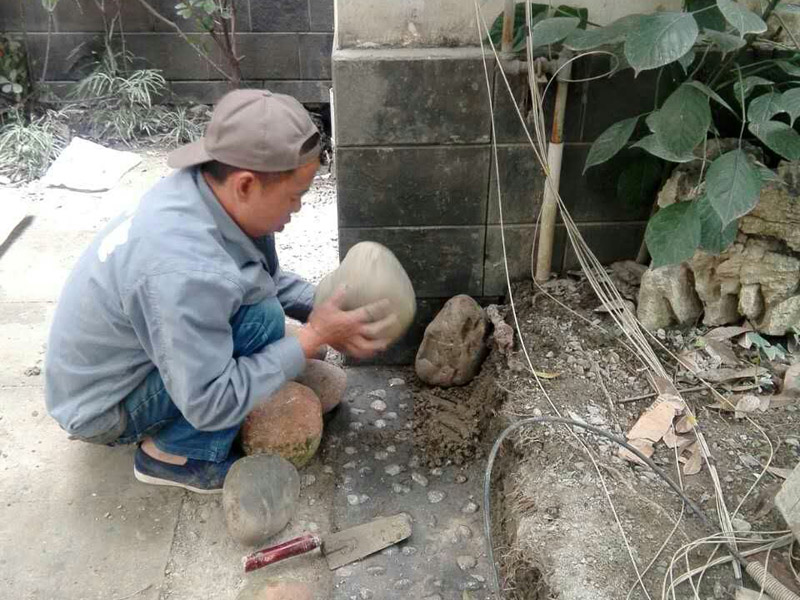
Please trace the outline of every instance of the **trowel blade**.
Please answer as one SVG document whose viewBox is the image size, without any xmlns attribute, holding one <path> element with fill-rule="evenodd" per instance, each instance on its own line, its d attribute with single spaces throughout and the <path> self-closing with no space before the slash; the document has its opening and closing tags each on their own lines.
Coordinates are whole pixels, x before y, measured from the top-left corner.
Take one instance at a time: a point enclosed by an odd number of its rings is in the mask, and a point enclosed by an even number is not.
<svg viewBox="0 0 800 600">
<path fill-rule="evenodd" d="M 322 553 L 326 557 L 329 568 L 333 570 L 374 553 L 410 537 L 412 530 L 412 522 L 410 516 L 404 513 L 388 517 L 382 518 L 332 534 L 327 535 L 322 537 Z"/>
</svg>

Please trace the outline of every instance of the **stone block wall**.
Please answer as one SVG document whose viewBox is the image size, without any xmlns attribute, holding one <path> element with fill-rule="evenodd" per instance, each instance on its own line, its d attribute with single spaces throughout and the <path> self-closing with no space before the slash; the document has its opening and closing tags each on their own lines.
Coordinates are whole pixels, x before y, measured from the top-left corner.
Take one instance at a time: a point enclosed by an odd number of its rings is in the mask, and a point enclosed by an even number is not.
<svg viewBox="0 0 800 600">
<path fill-rule="evenodd" d="M 237 12 L 236 35 L 239 53 L 245 57 L 241 63 L 245 87 L 264 87 L 295 96 L 303 103 L 328 103 L 331 84 L 331 53 L 333 42 L 333 0 L 236 0 Z M 175 94 L 203 103 L 214 103 L 228 88 L 223 77 L 209 65 L 165 23 L 153 16 L 136 0 L 122 0 L 121 22 L 127 49 L 137 57 L 141 66 L 161 69 Z M 100 42 L 104 26 L 103 15 L 92 0 L 60 0 L 55 11 L 49 63 L 45 79 L 58 85 L 78 79 L 76 60 L 81 56 L 81 49 Z M 0 31 L 25 33 L 33 67 L 33 76 L 38 80 L 42 74 L 49 19 L 39 0 L 1 0 L 0 5 Z M 193 23 L 175 14 L 176 0 L 147 0 L 152 6 L 187 32 L 193 40 L 201 42 L 212 57 L 216 57 L 216 47 L 207 35 L 197 30 Z M 116 3 L 109 0 L 105 2 L 108 16 L 116 15 Z"/>
<path fill-rule="evenodd" d="M 506 295 L 496 174 L 491 143 L 492 130 L 481 49 L 468 48 L 344 49 L 334 51 L 333 69 L 340 256 L 360 240 L 380 241 L 394 251 L 409 273 L 419 299 L 417 322 L 405 339 L 382 358 L 386 362 L 410 362 L 426 325 L 448 298 L 464 292 L 486 303 Z M 603 263 L 636 257 L 655 197 L 643 197 L 634 206 L 617 198 L 617 178 L 632 156 L 623 154 L 606 164 L 582 173 L 589 146 L 603 130 L 618 120 L 652 110 L 655 90 L 655 73 L 643 73 L 635 83 L 629 71 L 608 79 L 571 84 L 566 116 L 564 157 L 560 193 L 588 244 Z M 510 273 L 514 280 L 529 279 L 535 225 L 544 189 L 544 178 L 532 152 L 500 72 L 494 72 L 492 82 L 506 243 Z M 558 272 L 577 268 L 577 260 L 559 223 L 553 265 Z M 593 58 L 575 68 L 574 79 L 583 79 L 607 70 L 607 60 Z M 523 104 L 527 82 L 521 76 L 510 81 L 516 102 Z M 548 129 L 552 101 L 546 98 Z"/>
</svg>

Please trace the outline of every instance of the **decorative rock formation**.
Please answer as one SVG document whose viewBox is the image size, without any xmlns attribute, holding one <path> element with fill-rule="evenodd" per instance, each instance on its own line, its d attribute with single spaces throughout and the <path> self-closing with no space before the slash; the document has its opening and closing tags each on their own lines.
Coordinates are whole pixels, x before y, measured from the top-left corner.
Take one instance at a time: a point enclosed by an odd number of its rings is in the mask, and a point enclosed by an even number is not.
<svg viewBox="0 0 800 600">
<path fill-rule="evenodd" d="M 307 387 L 295 382 L 289 382 L 264 403 L 250 413 L 243 424 L 241 432 L 242 444 L 246 454 L 277 454 L 292 463 L 295 467 L 300 468 L 310 461 L 320 444 L 323 428 L 322 405 L 316 394 Z"/>
<path fill-rule="evenodd" d="M 422 343 L 417 353 L 415 366 L 417 374 L 421 380 L 431 385 L 446 387 L 467 384 L 478 372 L 487 352 L 486 339 L 488 325 L 485 313 L 474 299 L 466 295 L 459 295 L 450 299 L 426 329 Z"/>
<path fill-rule="evenodd" d="M 397 317 L 397 322 L 388 335 L 390 341 L 395 341 L 403 335 L 412 322 L 416 311 L 416 299 L 412 284 L 401 264 L 392 252 L 380 244 L 373 242 L 360 242 L 351 248 L 338 268 L 324 278 L 317 287 L 315 295 L 315 304 L 323 302 L 332 296 L 340 286 L 345 285 L 346 291 L 343 306 L 344 310 L 351 310 L 387 298 L 391 304 L 391 310 Z"/>
<path fill-rule="evenodd" d="M 287 461 L 276 455 L 247 456 L 234 463 L 224 481 L 222 501 L 228 532 L 239 542 L 246 545 L 260 545 L 284 528 L 293 515 L 299 496 L 300 482 L 297 470 Z"/>
<path fill-rule="evenodd" d="M 315 359 L 309 359 L 303 372 L 296 380 L 296 382 L 310 388 L 318 397 L 322 405 L 322 412 L 326 413 L 333 409 L 341 402 L 346 388 L 347 378 L 345 371 L 338 366 Z"/>
</svg>

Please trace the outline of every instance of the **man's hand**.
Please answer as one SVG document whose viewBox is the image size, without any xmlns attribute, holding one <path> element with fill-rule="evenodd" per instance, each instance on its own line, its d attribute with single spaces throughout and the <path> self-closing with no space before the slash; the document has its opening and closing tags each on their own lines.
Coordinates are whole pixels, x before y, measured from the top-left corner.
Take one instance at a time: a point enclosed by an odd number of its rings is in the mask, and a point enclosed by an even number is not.
<svg viewBox="0 0 800 600">
<path fill-rule="evenodd" d="M 387 333 L 397 320 L 396 314 L 390 312 L 390 303 L 386 299 L 349 311 L 342 310 L 341 306 L 344 299 L 345 289 L 341 287 L 330 299 L 314 309 L 310 315 L 306 326 L 300 331 L 298 338 L 307 357 L 311 357 L 321 345 L 327 344 L 339 351 L 357 358 L 367 358 L 385 349 L 388 344 Z"/>
</svg>

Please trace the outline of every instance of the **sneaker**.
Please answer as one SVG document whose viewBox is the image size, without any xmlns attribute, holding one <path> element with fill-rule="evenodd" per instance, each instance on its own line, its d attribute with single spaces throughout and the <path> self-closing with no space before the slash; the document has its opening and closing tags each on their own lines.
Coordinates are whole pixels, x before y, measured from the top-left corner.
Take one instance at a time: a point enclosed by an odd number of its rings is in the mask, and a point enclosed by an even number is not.
<svg viewBox="0 0 800 600">
<path fill-rule="evenodd" d="M 184 465 L 174 465 L 160 461 L 150 456 L 138 446 L 134 461 L 134 475 L 138 481 L 150 484 L 180 487 L 201 494 L 213 494 L 222 492 L 225 478 L 230 468 L 239 457 L 234 453 L 222 462 L 214 462 L 188 459 Z"/>
</svg>

